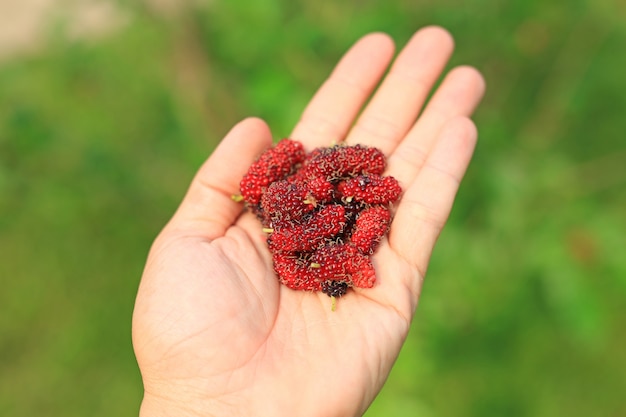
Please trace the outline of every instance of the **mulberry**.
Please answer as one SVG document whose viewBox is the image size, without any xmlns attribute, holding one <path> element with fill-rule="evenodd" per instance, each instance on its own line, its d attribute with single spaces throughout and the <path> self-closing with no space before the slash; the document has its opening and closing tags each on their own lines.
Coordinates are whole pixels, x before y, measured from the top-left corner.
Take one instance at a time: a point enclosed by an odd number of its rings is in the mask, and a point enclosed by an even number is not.
<svg viewBox="0 0 626 417">
<path fill-rule="evenodd" d="M 283 139 L 275 146 L 265 151 L 251 166 L 240 182 L 240 189 L 244 200 L 249 204 L 254 205 L 260 202 L 262 194 L 271 183 L 284 178 L 296 170 L 298 164 L 304 160 L 305 156 L 304 148 L 300 142 L 295 141 L 288 139 Z"/>
<path fill-rule="evenodd" d="M 233 198 L 238 201 L 245 200 L 247 206 L 258 216 L 268 234 L 267 242 L 273 258 L 274 269 L 281 283 L 294 290 L 321 291 L 331 297 L 334 311 L 335 299 L 344 295 L 351 287 L 372 288 L 376 281 L 375 269 L 370 257 L 374 254 L 388 230 L 391 222 L 390 205 L 397 201 L 403 190 L 393 177 L 382 175 L 386 166 L 385 157 L 379 149 L 358 145 L 317 148 L 307 155 L 299 142 L 288 139 L 284 139 L 261 155 L 253 164 L 240 182 L 241 195 Z"/>
<path fill-rule="evenodd" d="M 386 207 L 378 206 L 374 206 L 361 211 L 356 219 L 353 231 L 350 238 L 351 243 L 363 254 L 370 255 L 374 253 L 383 237 L 388 231 L 391 220 L 391 216 L 389 211 Z"/>
<path fill-rule="evenodd" d="M 314 270 L 310 267 L 306 261 L 294 255 L 279 252 L 273 254 L 273 261 L 274 269 L 278 276 L 281 283 L 294 290 L 315 291 L 322 291 L 322 284 L 317 279 Z"/>
<path fill-rule="evenodd" d="M 356 201 L 368 204 L 378 204 L 385 205 L 395 202 L 399 197 L 402 191 L 398 182 L 394 177 L 388 176 L 382 176 L 375 174 L 370 174 L 366 175 L 360 175 L 354 178 L 349 179 L 338 184 L 337 189 L 339 196 L 347 201 Z"/>
<path fill-rule="evenodd" d="M 345 209 L 340 205 L 331 205 L 324 207 L 316 212 L 312 213 L 310 217 L 301 223 L 293 224 L 292 227 L 284 227 L 278 230 L 272 232 L 268 239 L 269 248 L 274 251 L 295 252 L 312 251 L 320 245 L 324 243 L 326 239 L 331 239 L 341 233 L 345 224 Z"/>
<path fill-rule="evenodd" d="M 386 166 L 386 161 L 383 153 L 378 149 L 359 145 L 351 146 L 346 146 L 336 145 L 329 148 L 323 148 L 319 150 L 309 159 L 307 159 L 303 167 L 304 175 L 312 177 L 323 177 L 330 181 L 335 181 L 340 179 L 353 177 L 364 173 L 375 174 L 382 174 Z"/>
</svg>

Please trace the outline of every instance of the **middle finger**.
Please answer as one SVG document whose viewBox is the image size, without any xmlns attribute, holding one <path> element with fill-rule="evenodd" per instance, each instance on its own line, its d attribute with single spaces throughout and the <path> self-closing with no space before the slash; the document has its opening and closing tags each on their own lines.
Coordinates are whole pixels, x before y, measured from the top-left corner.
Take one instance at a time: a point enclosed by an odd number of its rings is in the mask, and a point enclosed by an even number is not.
<svg viewBox="0 0 626 417">
<path fill-rule="evenodd" d="M 357 121 L 346 140 L 348 144 L 360 144 L 377 147 L 386 154 L 390 154 L 414 123 L 431 89 L 444 68 L 454 48 L 454 41 L 447 31 L 439 27 L 428 27 L 418 31 L 411 39 L 398 56 L 380 87 Z"/>
</svg>

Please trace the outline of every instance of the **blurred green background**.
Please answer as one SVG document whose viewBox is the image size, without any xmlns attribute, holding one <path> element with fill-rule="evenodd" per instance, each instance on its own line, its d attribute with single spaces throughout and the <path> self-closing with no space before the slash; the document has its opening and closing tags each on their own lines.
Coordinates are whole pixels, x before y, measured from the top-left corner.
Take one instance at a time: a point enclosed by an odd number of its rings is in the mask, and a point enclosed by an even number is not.
<svg viewBox="0 0 626 417">
<path fill-rule="evenodd" d="M 193 174 L 231 125 L 250 114 L 266 118 L 277 138 L 289 134 L 302 109 L 344 51 L 361 35 L 371 31 L 387 31 L 401 47 L 416 29 L 428 24 L 441 24 L 453 33 L 458 46 L 450 65 L 471 64 L 483 71 L 488 84 L 487 94 L 475 117 L 480 133 L 478 148 L 448 224 L 436 249 L 412 331 L 391 376 L 366 416 L 626 416 L 626 365 L 626 239 L 626 6 L 617 0 L 555 2 L 482 0 L 392 1 L 264 0 L 239 2 L 216 0 L 168 8 L 119 1 L 110 4 L 124 17 L 116 29 L 95 39 L 72 35 L 70 19 L 50 18 L 38 48 L 6 57 L 0 63 L 0 416 L 136 416 L 143 390 L 130 343 L 130 321 L 135 293 L 150 243 L 177 206 Z"/>
</svg>

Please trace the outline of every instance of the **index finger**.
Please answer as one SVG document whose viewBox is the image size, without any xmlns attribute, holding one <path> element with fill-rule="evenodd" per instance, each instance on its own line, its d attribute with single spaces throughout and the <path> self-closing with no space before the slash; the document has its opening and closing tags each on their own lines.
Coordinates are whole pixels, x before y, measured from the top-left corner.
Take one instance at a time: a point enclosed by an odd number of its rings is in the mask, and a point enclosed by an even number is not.
<svg viewBox="0 0 626 417">
<path fill-rule="evenodd" d="M 299 121 L 292 132 L 290 137 L 303 143 L 308 151 L 316 147 L 329 145 L 343 140 L 360 110 L 382 77 L 392 58 L 394 51 L 394 43 L 388 35 L 381 33 L 373 33 L 363 37 L 352 46 L 339 62 L 327 80 L 324 82 L 305 109 Z"/>
</svg>

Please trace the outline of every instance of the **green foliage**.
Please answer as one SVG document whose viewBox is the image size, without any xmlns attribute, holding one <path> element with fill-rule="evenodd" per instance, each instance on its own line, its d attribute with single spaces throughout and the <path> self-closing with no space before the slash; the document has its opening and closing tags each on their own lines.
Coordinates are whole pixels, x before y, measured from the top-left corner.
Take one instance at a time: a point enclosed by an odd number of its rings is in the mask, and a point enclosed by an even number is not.
<svg viewBox="0 0 626 417">
<path fill-rule="evenodd" d="M 135 293 L 150 243 L 179 202 L 194 172 L 233 123 L 251 114 L 266 118 L 278 137 L 288 135 L 304 106 L 348 46 L 370 30 L 390 32 L 400 47 L 419 26 L 441 24 L 454 34 L 458 46 L 452 64 L 469 63 L 484 72 L 489 93 L 476 116 L 481 141 L 449 222 L 436 249 L 412 331 L 387 385 L 366 415 L 371 416 L 577 416 L 626 414 L 621 394 L 626 391 L 624 323 L 626 199 L 625 145 L 626 81 L 623 76 L 626 29 L 618 2 L 461 1 L 415 2 L 261 0 L 246 2 L 215 2 L 168 17 L 119 2 L 130 11 L 131 24 L 100 42 L 72 41 L 53 35 L 42 52 L 0 64 L 0 294 L 0 415 L 110 416 L 135 414 L 141 398 L 141 383 L 130 344 L 130 320 Z"/>
</svg>

